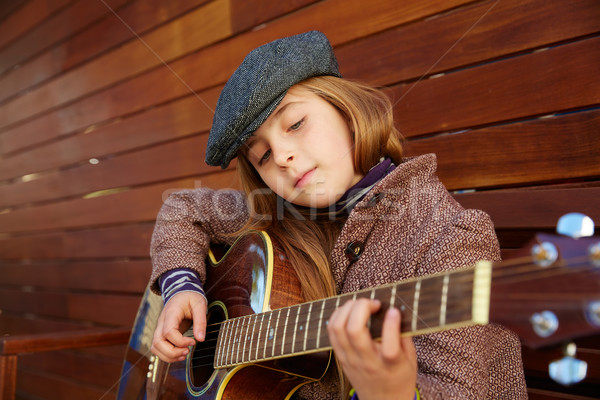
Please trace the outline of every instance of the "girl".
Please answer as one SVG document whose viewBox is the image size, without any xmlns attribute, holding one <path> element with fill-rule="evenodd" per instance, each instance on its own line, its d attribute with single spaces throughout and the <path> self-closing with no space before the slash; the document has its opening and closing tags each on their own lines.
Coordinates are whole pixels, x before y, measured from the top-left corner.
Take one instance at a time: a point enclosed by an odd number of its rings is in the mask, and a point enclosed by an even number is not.
<svg viewBox="0 0 600 400">
<path fill-rule="evenodd" d="M 206 162 L 226 168 L 233 157 L 238 157 L 238 170 L 244 191 L 215 191 L 203 188 L 171 194 L 160 211 L 152 240 L 153 288 L 166 301 L 154 337 L 152 351 L 166 362 L 184 359 L 194 339 L 183 337 L 179 328 L 184 320 L 193 321 L 195 340 L 203 341 L 207 303 L 201 287 L 205 276 L 204 261 L 210 242 L 232 243 L 235 237 L 247 229 L 263 229 L 278 240 L 297 272 L 306 301 L 474 264 L 478 259 L 499 260 L 499 248 L 490 218 L 481 211 L 462 209 L 435 176 L 435 156 L 427 155 L 408 159 L 402 157 L 401 137 L 394 127 L 391 104 L 385 95 L 374 89 L 342 79 L 329 42 L 321 32 L 310 32 L 271 42 L 251 52 L 229 80 L 219 98 L 207 147 Z M 353 396 L 362 399 L 476 399 L 489 398 L 520 399 L 526 396 L 518 338 L 506 330 L 494 325 L 471 327 L 407 338 L 400 337 L 400 312 L 392 307 L 385 316 L 381 341 L 373 341 L 367 328 L 369 316 L 380 308 L 379 302 L 364 299 L 346 303 L 331 316 L 327 329 L 343 377 L 337 380 L 331 372 L 320 382 L 303 386 L 294 396 L 310 399 L 347 399 L 349 386 L 339 382 L 347 380 L 354 389 Z"/>
</svg>

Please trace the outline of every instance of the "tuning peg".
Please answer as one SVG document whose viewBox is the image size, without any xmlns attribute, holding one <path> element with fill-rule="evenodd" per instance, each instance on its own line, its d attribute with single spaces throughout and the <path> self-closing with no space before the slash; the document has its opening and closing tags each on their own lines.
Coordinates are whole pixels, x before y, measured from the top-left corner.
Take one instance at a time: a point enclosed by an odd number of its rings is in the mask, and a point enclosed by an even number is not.
<svg viewBox="0 0 600 400">
<path fill-rule="evenodd" d="M 594 221 L 589 217 L 580 213 L 569 213 L 562 216 L 558 221 L 556 230 L 560 234 L 576 238 L 592 236 L 594 235 Z"/>
<path fill-rule="evenodd" d="M 556 382 L 566 386 L 574 384 L 579 382 L 585 378 L 587 374 L 587 364 L 585 361 L 579 360 L 574 357 L 576 352 L 576 346 L 574 343 L 570 343 L 564 347 L 564 357 L 558 360 L 551 362 L 549 366 L 549 375 Z"/>
</svg>

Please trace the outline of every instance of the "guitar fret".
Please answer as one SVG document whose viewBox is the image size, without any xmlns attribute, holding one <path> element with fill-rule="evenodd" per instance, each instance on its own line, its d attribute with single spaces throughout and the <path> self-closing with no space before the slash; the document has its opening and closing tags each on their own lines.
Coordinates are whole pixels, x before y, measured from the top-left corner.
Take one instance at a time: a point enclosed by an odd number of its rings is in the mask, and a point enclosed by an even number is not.
<svg viewBox="0 0 600 400">
<path fill-rule="evenodd" d="M 225 335 L 223 339 L 222 348 L 222 353 L 221 357 L 220 364 L 223 365 L 225 364 L 228 350 L 229 346 L 228 341 L 230 340 L 230 336 L 231 322 L 229 321 L 225 321 L 224 324 Z"/>
<path fill-rule="evenodd" d="M 277 336 L 277 330 L 279 323 L 279 318 L 281 313 L 281 309 L 279 309 L 280 310 L 277 310 L 278 314 L 277 316 L 277 320 L 275 324 L 275 327 L 273 331 L 273 340 L 271 357 L 274 357 L 275 353 L 275 347 Z"/>
<path fill-rule="evenodd" d="M 440 310 L 440 316 L 439 325 L 443 327 L 446 323 L 447 300 L 448 298 L 448 288 L 450 276 L 450 274 L 446 273 L 443 279 L 442 296 Z"/>
<path fill-rule="evenodd" d="M 283 338 L 281 348 L 281 352 L 282 356 L 284 354 L 286 338 L 287 327 L 289 318 L 290 310 L 291 312 L 291 306 L 287 311 L 284 325 Z"/>
<path fill-rule="evenodd" d="M 306 351 L 307 338 L 309 330 L 309 326 L 311 313 L 313 303 L 311 302 L 309 306 L 309 308 L 306 320 L 305 333 L 303 347 L 303 351 Z"/>
<path fill-rule="evenodd" d="M 245 358 L 244 359 L 245 355 L 246 345 L 247 344 L 249 339 L 248 334 L 249 328 L 251 324 L 251 322 L 252 316 L 247 316 L 246 318 L 245 316 L 246 330 L 244 337 L 244 341 L 243 339 L 244 344 L 242 349 L 242 353 L 240 362 L 244 362 Z"/>
<path fill-rule="evenodd" d="M 417 329 L 418 309 L 421 284 L 421 279 L 416 282 L 413 301 L 412 314 L 412 323 L 411 327 L 412 331 L 416 331 Z"/>
<path fill-rule="evenodd" d="M 242 318 L 238 318 L 238 323 L 236 326 L 235 336 L 234 341 L 234 347 L 236 347 L 235 354 L 235 359 L 232 358 L 232 360 L 231 364 L 236 364 L 239 356 L 239 349 L 241 341 L 241 332 L 243 329 L 243 320 Z M 237 343 L 237 347 L 235 346 Z M 232 356 L 233 358 L 233 353 Z"/>
<path fill-rule="evenodd" d="M 291 351 L 293 354 L 295 349 L 296 336 L 298 324 L 299 316 L 300 316 L 301 304 L 297 309 L 295 323 L 294 325 L 295 327 L 293 334 Z"/>
<path fill-rule="evenodd" d="M 255 360 L 257 360 L 259 359 L 258 352 L 259 354 L 260 344 L 260 338 L 262 331 L 263 322 L 265 317 L 265 313 L 263 313 L 261 317 L 261 320 L 260 325 L 258 331 L 258 335 L 257 339 L 256 348 Z"/>
<path fill-rule="evenodd" d="M 250 341 L 248 351 L 248 360 L 246 361 L 250 361 L 251 360 L 251 356 L 252 346 L 254 340 L 254 336 L 256 325 L 256 321 L 254 321 L 254 323 L 252 325 L 252 332 L 250 336 Z M 255 318 L 253 319 L 256 319 L 256 315 Z"/>
<path fill-rule="evenodd" d="M 396 297 L 397 285 L 393 285 L 392 288 L 390 298 L 390 308 L 395 307 L 395 299 Z"/>
<path fill-rule="evenodd" d="M 234 319 L 232 323 L 232 325 L 230 334 L 228 342 L 228 352 L 224 364 L 227 365 L 231 363 L 232 357 L 233 347 L 235 343 L 235 332 L 239 321 L 238 319 Z"/>
<path fill-rule="evenodd" d="M 237 347 L 236 352 L 235 363 L 239 363 L 240 361 L 240 349 L 243 338 L 242 332 L 243 332 L 245 325 L 246 319 L 247 318 L 244 317 L 240 318 L 239 331 L 236 336 L 237 342 Z"/>
<path fill-rule="evenodd" d="M 318 328 L 317 335 L 316 344 L 316 348 L 319 348 L 320 343 L 320 339 L 321 329 L 323 318 L 325 303 L 326 302 L 325 300 L 321 300 L 321 308 L 319 318 Z"/>
<path fill-rule="evenodd" d="M 268 343 L 270 330 L 271 320 L 273 312 L 270 312 L 269 315 L 269 320 L 267 326 L 267 328 L 265 334 L 265 341 L 264 346 L 263 357 L 261 358 L 265 359 L 266 358 L 267 344 Z"/>
</svg>

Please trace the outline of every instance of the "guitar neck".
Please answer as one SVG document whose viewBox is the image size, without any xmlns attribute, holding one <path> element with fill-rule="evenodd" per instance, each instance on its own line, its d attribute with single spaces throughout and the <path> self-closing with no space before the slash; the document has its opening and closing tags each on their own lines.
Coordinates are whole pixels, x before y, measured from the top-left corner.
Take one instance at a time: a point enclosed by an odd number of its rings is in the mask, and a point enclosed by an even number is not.
<svg viewBox="0 0 600 400">
<path fill-rule="evenodd" d="M 481 262 L 474 267 L 452 271 L 338 296 L 278 309 L 272 311 L 235 318 L 224 321 L 221 327 L 217 343 L 214 367 L 220 368 L 304 354 L 331 349 L 326 326 L 331 314 L 348 300 L 362 298 L 378 299 L 382 305 L 381 309 L 371 317 L 370 328 L 373 337 L 380 337 L 383 318 L 389 307 L 399 308 L 402 316 L 401 329 L 403 335 L 411 336 L 475 324 L 484 324 L 488 323 L 492 265 L 486 262 Z"/>
</svg>

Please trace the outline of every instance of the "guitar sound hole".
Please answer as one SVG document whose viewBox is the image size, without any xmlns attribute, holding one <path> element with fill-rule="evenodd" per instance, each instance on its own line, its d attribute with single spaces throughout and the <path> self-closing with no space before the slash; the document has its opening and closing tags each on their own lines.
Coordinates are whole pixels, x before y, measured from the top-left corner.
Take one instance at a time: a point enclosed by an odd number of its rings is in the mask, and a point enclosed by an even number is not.
<svg viewBox="0 0 600 400">
<path fill-rule="evenodd" d="M 201 387 L 209 381 L 214 371 L 213 365 L 218 335 L 220 330 L 221 322 L 225 320 L 225 316 L 222 308 L 218 305 L 213 307 L 209 307 L 209 311 L 207 317 L 207 326 L 205 340 L 204 342 L 196 342 L 191 355 L 190 370 L 190 376 L 192 385 L 198 388 Z"/>
</svg>

